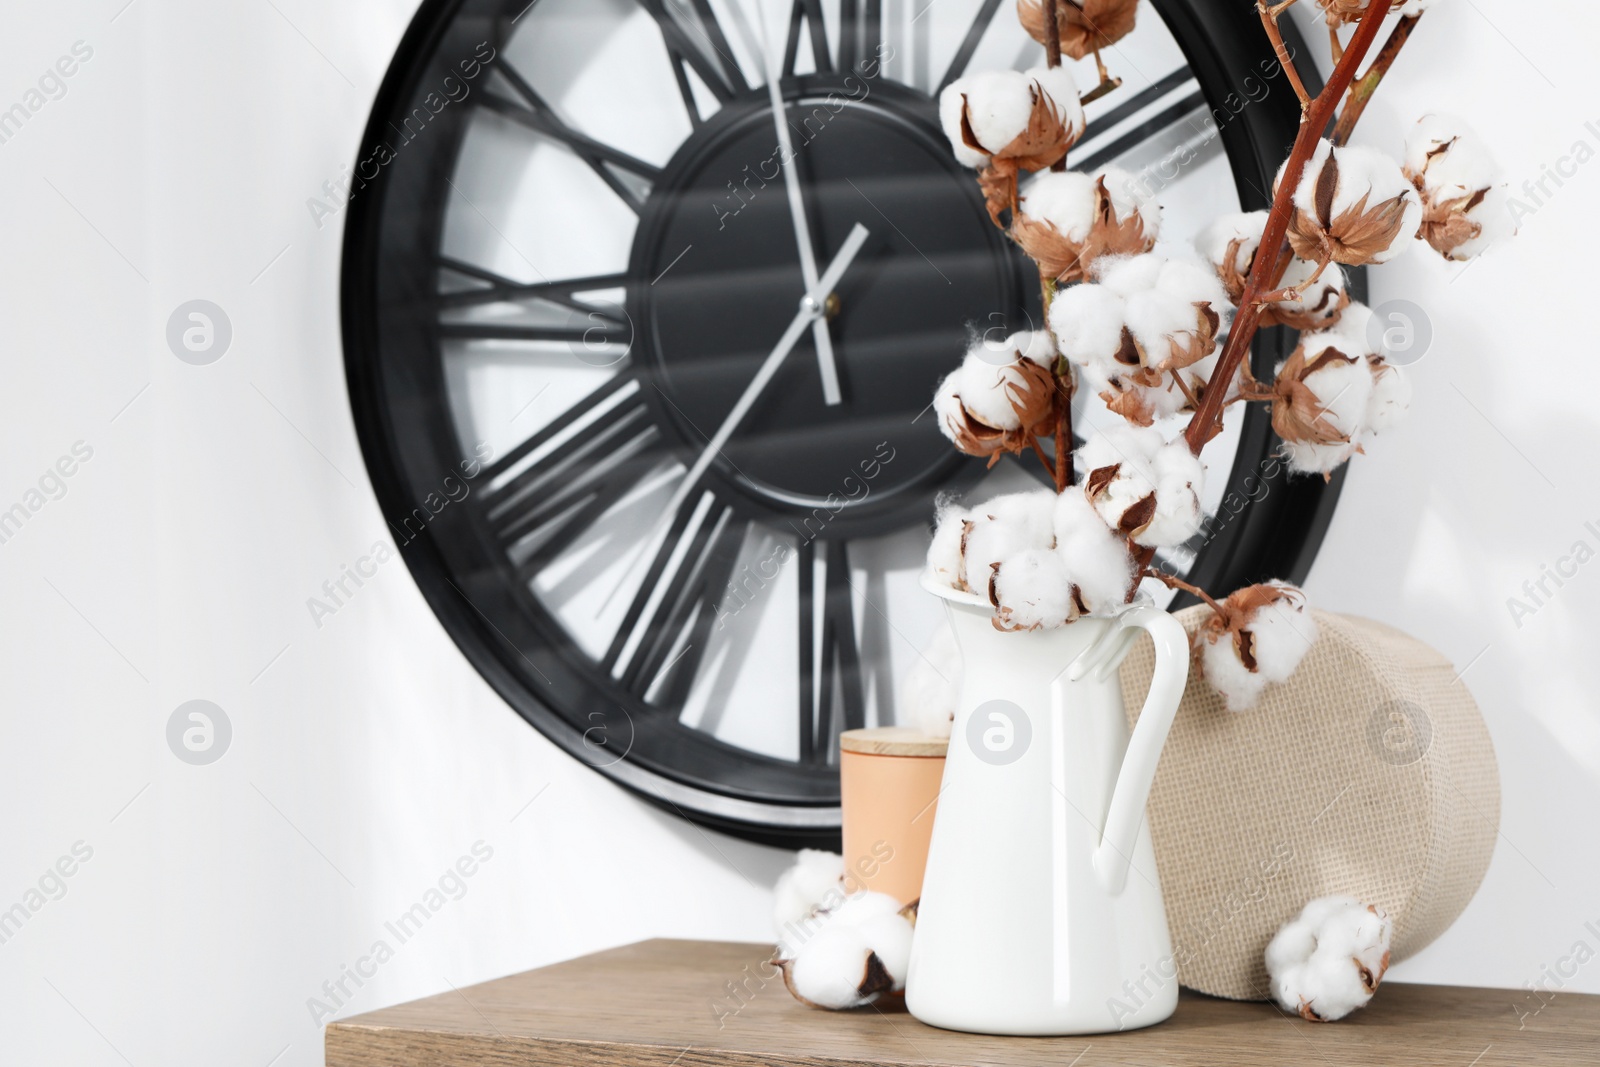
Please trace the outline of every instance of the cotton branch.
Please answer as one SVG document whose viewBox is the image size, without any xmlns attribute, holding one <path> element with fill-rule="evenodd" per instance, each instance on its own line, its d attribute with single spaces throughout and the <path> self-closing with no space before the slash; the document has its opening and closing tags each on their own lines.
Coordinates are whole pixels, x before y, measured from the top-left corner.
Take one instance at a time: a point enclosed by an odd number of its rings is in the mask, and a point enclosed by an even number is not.
<svg viewBox="0 0 1600 1067">
<path fill-rule="evenodd" d="M 1284 249 L 1293 210 L 1292 199 L 1316 147 L 1363 60 L 1377 36 L 1394 0 L 1373 0 L 1325 86 L 1303 114 L 1300 130 L 1278 183 L 1260 245 L 1238 305 L 1238 311 L 1223 352 L 1210 380 L 1216 387 L 1207 390 L 1185 432 L 1186 443 L 1196 456 L 1221 427 L 1221 418 L 1226 399 L 1225 383 L 1230 382 L 1248 355 L 1260 321 L 1264 296 L 1275 289 L 1281 256 L 1272 251 Z"/>
<path fill-rule="evenodd" d="M 1345 105 L 1339 115 L 1332 138 L 1334 144 L 1340 146 L 1347 144 L 1368 102 L 1408 39 L 1413 29 L 1421 17 L 1421 13 L 1401 19 L 1394 28 L 1365 73 L 1351 84 Z"/>
</svg>

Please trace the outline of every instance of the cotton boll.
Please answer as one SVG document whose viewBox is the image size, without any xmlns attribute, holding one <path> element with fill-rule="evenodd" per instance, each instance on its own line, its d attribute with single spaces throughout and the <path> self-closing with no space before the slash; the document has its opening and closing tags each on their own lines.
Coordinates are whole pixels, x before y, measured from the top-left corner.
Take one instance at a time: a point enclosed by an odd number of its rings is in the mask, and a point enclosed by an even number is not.
<svg viewBox="0 0 1600 1067">
<path fill-rule="evenodd" d="M 794 864 L 780 876 L 775 888 L 775 922 L 779 932 L 810 917 L 820 909 L 838 902 L 843 896 L 844 865 L 841 855 L 819 850 L 801 849 Z"/>
<path fill-rule="evenodd" d="M 1289 468 L 1298 472 L 1328 474 L 1360 448 L 1357 439 L 1363 428 L 1375 382 L 1365 357 L 1370 346 L 1359 315 L 1331 330 L 1303 335 L 1293 355 L 1279 367 L 1273 389 L 1272 425 L 1283 442 Z"/>
<path fill-rule="evenodd" d="M 1073 589 L 1073 605 L 1080 614 L 1106 615 L 1115 611 L 1123 604 L 1133 583 L 1133 564 L 1126 543 L 1113 532 L 1081 493 L 1069 489 L 1056 499 L 1053 517 L 1056 549 Z"/>
<path fill-rule="evenodd" d="M 1361 146 L 1334 146 L 1325 139 L 1319 142 L 1292 196 L 1295 210 L 1288 235 L 1295 254 L 1306 259 L 1353 265 L 1385 262 L 1404 251 L 1422 224 L 1422 206 L 1416 190 L 1395 161 L 1378 150 Z"/>
<path fill-rule="evenodd" d="M 1168 443 L 1158 430 L 1129 428 L 1112 428 L 1090 439 L 1078 453 L 1079 467 L 1084 473 L 1084 492 L 1104 521 L 1143 547 L 1165 547 L 1183 543 L 1197 531 L 1202 517 L 1200 494 L 1203 488 L 1203 467 L 1181 439 Z"/>
<path fill-rule="evenodd" d="M 1123 349 L 1125 300 L 1105 286 L 1083 283 L 1059 291 L 1051 302 L 1048 323 L 1061 353 L 1073 362 L 1098 372 L 1105 378 L 1118 372 L 1117 354 Z"/>
<path fill-rule="evenodd" d="M 781 968 L 787 986 L 796 998 L 813 1007 L 841 1010 L 870 1004 L 884 993 L 903 989 L 906 978 L 913 927 L 899 901 L 883 893 L 861 892 L 844 899 L 829 910 L 816 915 L 805 928 L 793 932 L 785 943 L 779 945 L 775 961 Z"/>
<path fill-rule="evenodd" d="M 959 589 L 964 588 L 962 584 L 962 542 L 965 524 L 970 517 L 969 510 L 947 502 L 940 507 L 936 521 L 935 531 L 927 555 L 927 570 L 941 584 Z"/>
<path fill-rule="evenodd" d="M 1229 641 L 1225 639 L 1199 643 L 1201 670 L 1207 682 L 1224 698 L 1229 711 L 1240 712 L 1254 707 L 1269 682 L 1258 673 L 1253 672 L 1241 661 Z"/>
<path fill-rule="evenodd" d="M 1002 495 L 972 509 L 971 523 L 963 545 L 964 563 L 963 577 L 969 589 L 987 596 L 994 564 L 1029 549 L 1051 547 L 1054 535 L 1052 525 L 1055 494 L 1047 490 Z"/>
<path fill-rule="evenodd" d="M 898 690 L 896 723 L 932 737 L 949 737 L 963 677 L 964 663 L 949 624 L 941 624 L 927 644 L 913 660 Z"/>
<path fill-rule="evenodd" d="M 1074 77 L 1067 66 L 1059 66 L 1054 68 L 1042 67 L 1031 68 L 1024 73 L 1055 107 L 1066 132 L 1068 145 L 1077 141 L 1083 134 L 1086 123 L 1086 116 L 1080 101 L 1080 93 Z"/>
<path fill-rule="evenodd" d="M 1311 901 L 1297 917 L 1284 924 L 1267 946 L 1264 956 L 1276 1002 L 1287 1011 L 1294 1011 L 1310 1021 L 1333 1022 L 1368 1004 L 1388 968 L 1393 928 L 1392 920 L 1376 905 L 1364 905 L 1354 897 L 1330 896 Z"/>
<path fill-rule="evenodd" d="M 961 366 L 957 386 L 961 402 L 969 414 L 988 426 L 1004 430 L 1033 430 L 1040 421 L 1053 413 L 1056 384 L 1048 369 L 1033 360 L 1021 359 L 1001 366 L 991 362 L 986 351 L 969 352 Z"/>
<path fill-rule="evenodd" d="M 1304 595 L 1296 588 L 1280 582 L 1267 583 L 1287 594 L 1257 609 L 1253 620 L 1245 627 L 1253 636 L 1253 652 L 1258 673 L 1271 683 L 1282 683 L 1290 678 L 1319 635 L 1315 619 L 1308 612 Z"/>
<path fill-rule="evenodd" d="M 779 961 L 788 987 L 795 997 L 811 1006 L 831 1010 L 844 1010 L 870 1004 L 891 987 L 894 982 L 873 954 L 861 932 L 855 928 L 837 924 L 828 924 L 814 933 L 790 958 Z"/>
<path fill-rule="evenodd" d="M 1034 98 L 1029 77 L 1019 72 L 1006 70 L 981 71 L 958 79 L 940 93 L 940 114 L 942 126 L 958 160 L 969 167 L 981 166 L 1025 130 L 1034 107 Z M 963 129 L 963 116 L 979 147 L 975 148 L 967 143 Z"/>
<path fill-rule="evenodd" d="M 1503 171 L 1465 122 L 1452 116 L 1429 114 L 1420 119 L 1407 138 L 1403 172 L 1421 194 L 1424 213 L 1420 236 L 1446 258 L 1460 261 L 1470 259 L 1497 241 L 1511 235 L 1515 230 Z"/>
<path fill-rule="evenodd" d="M 1052 548 L 1032 548 L 1002 559 L 993 574 L 989 589 L 991 602 L 996 608 L 995 619 L 997 627 L 1008 630 L 1029 630 L 1061 627 L 1078 614 L 1072 601 L 1072 583 L 1061 555 Z"/>
<path fill-rule="evenodd" d="M 892 980 L 894 991 L 903 989 L 907 979 L 913 931 L 911 923 L 896 910 L 896 913 L 874 918 L 861 922 L 857 927 L 857 931 Z"/>
<path fill-rule="evenodd" d="M 1099 275 L 1101 285 L 1124 298 L 1123 321 L 1141 350 L 1144 366 L 1163 371 L 1188 365 L 1211 353 L 1222 324 L 1221 317 L 1229 308 L 1227 295 L 1215 273 L 1196 264 L 1151 253 L 1106 262 Z"/>
<path fill-rule="evenodd" d="M 1126 172 L 1109 167 L 1097 175 L 1069 171 L 1040 173 L 1027 187 L 1021 199 L 1021 209 L 1011 226 L 1011 234 L 1027 255 L 1038 263 L 1041 274 L 1063 284 L 1079 281 L 1103 258 L 1136 255 L 1150 251 L 1159 232 L 1160 209 L 1153 196 Z"/>
<path fill-rule="evenodd" d="M 1274 581 L 1237 590 L 1222 602 L 1195 637 L 1205 678 L 1225 699 L 1230 712 L 1252 708 L 1267 685 L 1288 680 L 1319 635 L 1315 620 L 1309 613 L 1303 591 L 1286 583 Z"/>
<path fill-rule="evenodd" d="M 1194 240 L 1195 247 L 1201 256 L 1221 273 L 1226 272 L 1243 278 L 1250 270 L 1268 218 L 1269 212 L 1262 210 L 1223 215 L 1206 227 Z"/>
</svg>

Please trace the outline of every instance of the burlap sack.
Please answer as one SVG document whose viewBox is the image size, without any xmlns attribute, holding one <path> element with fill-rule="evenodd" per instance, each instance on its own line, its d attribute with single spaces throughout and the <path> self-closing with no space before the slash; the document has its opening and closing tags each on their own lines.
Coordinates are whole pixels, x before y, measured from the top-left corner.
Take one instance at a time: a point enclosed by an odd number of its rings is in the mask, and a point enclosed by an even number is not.
<svg viewBox="0 0 1600 1067">
<path fill-rule="evenodd" d="M 1491 741 L 1474 701 L 1447 659 L 1412 637 L 1367 619 L 1315 611 L 1321 636 L 1289 683 L 1269 687 L 1254 710 L 1232 714 L 1194 668 L 1163 755 L 1148 806 L 1150 826 L 1181 983 L 1200 992 L 1239 1000 L 1270 997 L 1262 951 L 1276 930 L 1313 897 L 1341 892 L 1381 906 L 1394 918 L 1393 960 L 1415 953 L 1444 931 L 1464 909 L 1487 869 L 1499 825 L 1499 782 Z M 1121 668 L 1130 721 L 1136 718 L 1153 669 L 1153 647 L 1146 636 Z M 1195 606 L 1176 615 L 1192 634 L 1204 620 L 1208 609 Z"/>
</svg>

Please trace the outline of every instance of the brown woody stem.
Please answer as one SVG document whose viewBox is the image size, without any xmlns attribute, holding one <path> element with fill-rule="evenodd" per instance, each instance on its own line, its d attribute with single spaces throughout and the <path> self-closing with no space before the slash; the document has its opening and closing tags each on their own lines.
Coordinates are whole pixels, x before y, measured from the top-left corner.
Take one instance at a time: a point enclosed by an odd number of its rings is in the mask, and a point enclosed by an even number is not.
<svg viewBox="0 0 1600 1067">
<path fill-rule="evenodd" d="M 1072 396 L 1070 391 L 1064 399 L 1058 398 L 1055 434 L 1055 486 L 1058 494 L 1075 483 L 1075 471 L 1071 452 L 1072 434 Z"/>
<path fill-rule="evenodd" d="M 1199 598 L 1219 614 L 1223 614 L 1222 606 L 1211 596 L 1201 588 L 1158 569 L 1145 567 L 1142 575 L 1154 578 L 1170 588 L 1178 589 L 1192 594 Z"/>
<path fill-rule="evenodd" d="M 1257 0 L 1258 11 L 1264 27 L 1273 46 L 1280 65 L 1287 75 L 1304 111 L 1311 104 L 1311 98 L 1293 62 L 1279 28 L 1278 21 L 1282 11 L 1282 6 L 1269 6 L 1265 0 Z"/>
<path fill-rule="evenodd" d="M 1258 251 L 1251 268 L 1227 342 L 1202 401 L 1185 431 L 1186 444 L 1195 455 L 1219 430 L 1229 384 L 1249 354 L 1263 308 L 1262 296 L 1275 288 L 1281 255 L 1274 254 L 1284 249 L 1292 212 L 1292 198 L 1320 139 L 1361 62 L 1374 41 L 1394 0 L 1373 0 L 1324 87 L 1303 114 L 1300 129 L 1275 193 Z"/>
<path fill-rule="evenodd" d="M 1339 115 L 1332 137 L 1333 144 L 1341 146 L 1347 144 L 1367 104 L 1408 39 L 1421 14 L 1403 18 L 1398 22 L 1364 74 L 1352 83 L 1344 106 Z"/>
</svg>

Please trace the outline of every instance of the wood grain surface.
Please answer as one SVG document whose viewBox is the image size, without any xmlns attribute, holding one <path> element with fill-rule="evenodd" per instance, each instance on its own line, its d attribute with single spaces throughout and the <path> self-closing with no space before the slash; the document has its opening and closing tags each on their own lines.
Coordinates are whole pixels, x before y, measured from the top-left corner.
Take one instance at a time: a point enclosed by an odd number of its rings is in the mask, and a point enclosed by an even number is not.
<svg viewBox="0 0 1600 1067">
<path fill-rule="evenodd" d="M 841 750 L 860 754 L 944 758 L 948 748 L 948 738 L 937 738 L 908 727 L 885 727 L 861 728 L 842 732 L 839 743 Z"/>
<path fill-rule="evenodd" d="M 1146 1030 L 1071 1038 L 1002 1038 L 941 1031 L 916 1022 L 898 1002 L 839 1014 L 811 1010 L 794 1001 L 765 963 L 768 946 L 655 939 L 343 1020 L 326 1027 L 326 1063 L 331 1067 L 764 1067 L 771 1065 L 897 1065 L 931 1067 L 1290 1067 L 1590 1067 L 1600 1062 L 1600 996 L 1560 993 L 1543 1000 L 1526 991 L 1385 983 L 1370 1007 L 1337 1024 L 1311 1024 L 1266 1004 L 1215 999 L 1184 991 L 1174 1018 Z"/>
</svg>

